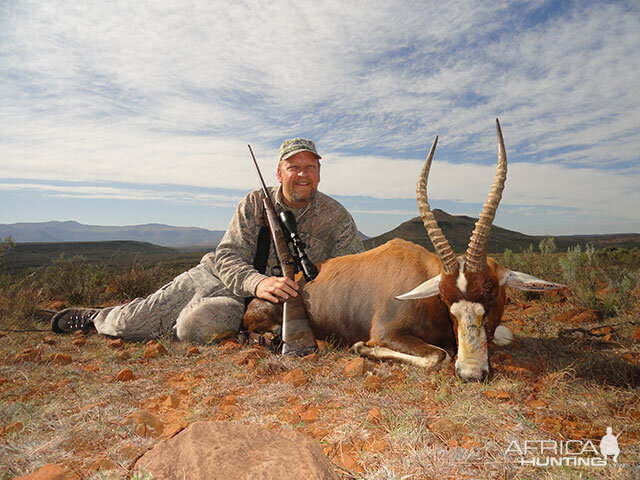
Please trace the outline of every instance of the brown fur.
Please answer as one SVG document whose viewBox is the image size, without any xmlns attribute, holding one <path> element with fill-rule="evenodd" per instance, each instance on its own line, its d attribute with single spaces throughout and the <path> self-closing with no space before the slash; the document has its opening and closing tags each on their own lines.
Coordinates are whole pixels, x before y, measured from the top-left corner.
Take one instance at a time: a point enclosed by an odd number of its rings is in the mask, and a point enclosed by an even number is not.
<svg viewBox="0 0 640 480">
<path fill-rule="evenodd" d="M 467 294 L 460 292 L 456 285 L 457 273 L 443 276 L 440 286 L 440 295 L 420 300 L 401 301 L 394 298 L 441 273 L 442 266 L 439 258 L 422 247 L 401 239 L 394 239 L 381 246 L 363 253 L 331 259 L 320 265 L 318 277 L 309 283 L 299 280 L 305 305 L 309 314 L 311 327 L 317 339 L 332 340 L 347 345 L 363 342 L 370 346 L 383 346 L 402 353 L 424 357 L 436 354 L 434 347 L 455 347 L 456 339 L 448 308 L 454 302 L 461 299 L 482 303 L 485 308 L 485 327 L 490 339 L 503 313 L 505 296 L 504 288 L 499 286 L 497 270 L 503 268 L 490 258 L 486 270 L 478 273 L 465 272 L 468 282 Z M 253 301 L 245 315 L 245 327 L 261 325 L 266 331 L 281 320 L 281 308 L 266 301 Z M 269 315 L 268 320 L 255 318 L 258 310 L 258 316 Z"/>
</svg>

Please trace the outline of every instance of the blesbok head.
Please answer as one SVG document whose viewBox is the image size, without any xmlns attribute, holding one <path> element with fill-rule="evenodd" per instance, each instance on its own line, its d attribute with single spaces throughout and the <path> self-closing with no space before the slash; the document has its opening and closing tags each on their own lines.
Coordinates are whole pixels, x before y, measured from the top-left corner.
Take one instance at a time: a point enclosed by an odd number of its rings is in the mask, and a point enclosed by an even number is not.
<svg viewBox="0 0 640 480">
<path fill-rule="evenodd" d="M 488 238 L 505 183 L 507 170 L 507 159 L 500 124 L 496 119 L 498 142 L 498 158 L 496 175 L 490 193 L 477 222 L 464 255 L 457 257 L 440 229 L 428 203 L 427 184 L 431 164 L 437 141 L 436 137 L 417 183 L 417 199 L 420 213 L 429 237 L 442 264 L 441 274 L 423 283 L 407 293 L 396 298 L 400 300 L 413 300 L 438 296 L 447 305 L 452 323 L 458 350 L 455 365 L 456 372 L 462 379 L 483 381 L 489 373 L 488 345 L 502 316 L 505 303 L 505 286 L 532 291 L 556 290 L 568 288 L 564 285 L 549 282 L 520 272 L 509 270 L 487 256 Z"/>
</svg>

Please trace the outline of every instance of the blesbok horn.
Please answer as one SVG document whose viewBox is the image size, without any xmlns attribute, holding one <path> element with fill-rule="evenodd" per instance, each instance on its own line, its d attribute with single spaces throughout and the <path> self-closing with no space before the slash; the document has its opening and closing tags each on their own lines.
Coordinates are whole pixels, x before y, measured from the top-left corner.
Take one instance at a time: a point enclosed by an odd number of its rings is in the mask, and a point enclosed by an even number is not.
<svg viewBox="0 0 640 480">
<path fill-rule="evenodd" d="M 484 269 L 487 265 L 487 253 L 488 241 L 497 208 L 501 199 L 506 179 L 507 169 L 507 161 L 505 148 L 499 120 L 496 118 L 496 125 L 498 141 L 498 159 L 497 168 L 492 187 L 487 200 L 484 205 L 469 242 L 468 248 L 465 254 L 465 270 L 472 272 L 478 272 Z"/>
<path fill-rule="evenodd" d="M 416 190 L 417 201 L 420 214 L 427 232 L 436 252 L 442 263 L 444 273 L 450 274 L 458 270 L 458 263 L 455 253 L 439 227 L 428 202 L 427 187 L 428 178 L 435 149 L 439 138 L 436 136 L 418 180 Z"/>
</svg>

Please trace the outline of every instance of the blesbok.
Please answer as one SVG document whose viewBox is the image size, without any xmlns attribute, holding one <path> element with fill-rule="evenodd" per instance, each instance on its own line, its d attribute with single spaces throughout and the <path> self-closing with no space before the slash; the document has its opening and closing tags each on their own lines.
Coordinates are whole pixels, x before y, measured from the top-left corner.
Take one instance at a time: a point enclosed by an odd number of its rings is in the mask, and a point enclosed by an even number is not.
<svg viewBox="0 0 640 480">
<path fill-rule="evenodd" d="M 497 170 L 492 188 L 474 229 L 465 254 L 457 257 L 438 225 L 428 203 L 427 182 L 438 137 L 434 141 L 417 183 L 417 200 L 421 217 L 436 254 L 408 241 L 396 238 L 374 249 L 358 254 L 331 259 L 319 265 L 319 275 L 308 283 L 300 280 L 302 294 L 310 319 L 310 325 L 317 339 L 334 339 L 349 346 L 357 353 L 375 359 L 391 359 L 406 362 L 431 370 L 439 369 L 451 360 L 445 348 L 457 346 L 456 372 L 462 379 L 482 381 L 489 373 L 488 346 L 501 319 L 505 304 L 505 287 L 536 291 L 564 289 L 566 286 L 507 269 L 487 255 L 488 238 L 506 180 L 507 160 L 500 125 L 496 119 L 498 142 Z M 261 300 L 253 300 L 245 314 L 244 325 L 251 330 L 264 330 L 281 320 L 280 306 Z"/>
</svg>

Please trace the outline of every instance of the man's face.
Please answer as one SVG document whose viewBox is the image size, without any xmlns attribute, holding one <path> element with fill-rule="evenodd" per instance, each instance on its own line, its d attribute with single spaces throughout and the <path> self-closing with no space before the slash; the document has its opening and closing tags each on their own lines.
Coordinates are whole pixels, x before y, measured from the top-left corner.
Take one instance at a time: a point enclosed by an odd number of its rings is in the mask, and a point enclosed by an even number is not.
<svg viewBox="0 0 640 480">
<path fill-rule="evenodd" d="M 282 189 L 285 201 L 289 206 L 296 208 L 304 207 L 310 203 L 317 191 L 317 186 L 320 180 L 320 167 L 318 159 L 313 153 L 306 151 L 302 151 L 280 162 L 277 172 L 278 180 L 282 185 Z"/>
</svg>

